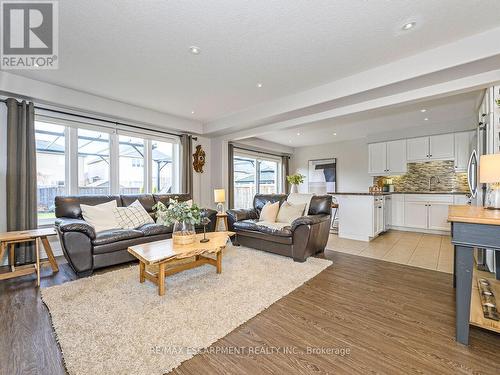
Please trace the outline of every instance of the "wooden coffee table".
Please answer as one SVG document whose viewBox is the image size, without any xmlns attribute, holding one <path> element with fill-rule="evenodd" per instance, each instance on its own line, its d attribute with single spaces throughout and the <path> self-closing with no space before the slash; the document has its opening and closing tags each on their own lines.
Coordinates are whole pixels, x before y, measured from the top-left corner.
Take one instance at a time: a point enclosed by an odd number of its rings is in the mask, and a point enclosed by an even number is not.
<svg viewBox="0 0 500 375">
<path fill-rule="evenodd" d="M 142 284 L 146 279 L 158 285 L 158 292 L 160 296 L 165 295 L 165 277 L 186 270 L 208 264 L 215 266 L 218 274 L 222 272 L 222 251 L 225 247 L 229 237 L 234 235 L 234 232 L 212 232 L 205 235 L 211 241 L 204 243 L 199 242 L 203 238 L 203 234 L 197 234 L 195 242 L 187 245 L 178 245 L 173 243 L 172 239 L 157 241 L 129 247 L 127 251 L 140 261 L 139 269 L 140 271 L 139 280 Z M 215 254 L 216 258 L 207 257 L 206 254 Z"/>
</svg>

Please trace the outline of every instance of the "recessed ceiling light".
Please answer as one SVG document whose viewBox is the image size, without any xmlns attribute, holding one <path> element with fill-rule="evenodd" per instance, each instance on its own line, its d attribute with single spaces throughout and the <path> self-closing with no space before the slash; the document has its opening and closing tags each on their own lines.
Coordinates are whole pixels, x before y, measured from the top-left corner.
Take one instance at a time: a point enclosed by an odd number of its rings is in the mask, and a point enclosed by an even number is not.
<svg viewBox="0 0 500 375">
<path fill-rule="evenodd" d="M 338 134 L 336 132 L 332 134 L 335 136 Z"/>
<path fill-rule="evenodd" d="M 297 132 L 297 136 L 300 136 L 302 134 L 299 132 Z"/>
<path fill-rule="evenodd" d="M 424 117 L 424 121 L 428 121 L 430 119 L 426 117 L 425 119 Z"/>
<path fill-rule="evenodd" d="M 427 111 L 424 107 L 424 109 L 419 110 L 423 113 L 425 113 Z"/>
<path fill-rule="evenodd" d="M 406 31 L 411 29 L 415 27 L 416 26 L 416 22 L 409 22 L 402 26 L 402 30 Z"/>
<path fill-rule="evenodd" d="M 257 85 L 255 85 L 259 88 L 262 88 L 263 86 L 263 84 L 261 83 L 257 83 Z"/>
<path fill-rule="evenodd" d="M 191 110 L 191 114 L 195 114 L 195 113 L 194 109 L 192 112 Z"/>
<path fill-rule="evenodd" d="M 189 46 L 189 49 L 191 53 L 196 55 L 200 54 L 201 51 L 199 47 L 195 46 L 191 46 L 190 48 Z"/>
</svg>

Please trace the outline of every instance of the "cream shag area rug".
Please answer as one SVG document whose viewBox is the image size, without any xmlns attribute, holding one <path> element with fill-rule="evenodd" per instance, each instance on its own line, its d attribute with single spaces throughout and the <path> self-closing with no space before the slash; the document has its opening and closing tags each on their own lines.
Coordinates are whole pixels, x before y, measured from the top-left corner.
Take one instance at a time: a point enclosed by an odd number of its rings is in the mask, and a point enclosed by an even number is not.
<svg viewBox="0 0 500 375">
<path fill-rule="evenodd" d="M 156 286 L 149 282 L 139 284 L 138 265 L 43 289 L 42 298 L 50 312 L 53 324 L 69 374 L 163 374 L 168 372 L 227 334 L 277 301 L 329 266 L 331 261 L 311 257 L 304 263 L 298 263 L 289 258 L 243 247 L 228 246 L 224 253 L 222 274 L 216 275 L 215 267 L 207 265 L 171 276 L 166 278 L 166 294 L 162 297 L 158 296 Z"/>
</svg>

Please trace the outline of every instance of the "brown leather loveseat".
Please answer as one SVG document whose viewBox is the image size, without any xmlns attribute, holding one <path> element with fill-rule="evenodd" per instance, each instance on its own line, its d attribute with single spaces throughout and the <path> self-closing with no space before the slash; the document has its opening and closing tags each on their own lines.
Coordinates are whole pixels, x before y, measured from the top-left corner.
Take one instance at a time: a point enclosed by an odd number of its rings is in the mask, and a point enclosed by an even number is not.
<svg viewBox="0 0 500 375">
<path fill-rule="evenodd" d="M 269 195 L 259 194 L 254 197 L 253 208 L 249 209 L 234 209 L 227 211 L 229 229 L 236 232 L 233 243 L 290 257 L 299 262 L 305 261 L 308 257 L 324 250 L 328 240 L 331 218 L 331 211 L 332 197 L 327 195 L 321 196 L 313 196 L 311 200 L 308 214 L 293 221 L 290 226 L 279 229 L 271 228 L 257 224 L 263 206 L 268 202 L 273 203 L 279 201 L 280 205 L 287 200 L 287 195 L 281 194 L 275 194 Z"/>
</svg>

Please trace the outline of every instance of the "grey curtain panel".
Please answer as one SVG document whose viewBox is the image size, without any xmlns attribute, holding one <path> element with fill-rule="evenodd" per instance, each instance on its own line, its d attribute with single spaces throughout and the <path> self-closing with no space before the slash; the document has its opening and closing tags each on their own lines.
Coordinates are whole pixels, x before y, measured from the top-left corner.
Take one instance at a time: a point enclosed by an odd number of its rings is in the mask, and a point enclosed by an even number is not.
<svg viewBox="0 0 500 375">
<path fill-rule="evenodd" d="M 32 229 L 37 228 L 36 151 L 34 121 L 34 107 L 33 103 L 20 102 L 10 97 L 6 102 L 8 111 L 7 122 L 7 230 L 12 231 Z M 16 248 L 16 263 L 21 264 L 35 262 L 34 246 L 29 245 L 23 245 Z"/>
<path fill-rule="evenodd" d="M 282 176 L 283 174 L 282 181 L 284 189 L 283 190 L 285 194 L 289 194 L 289 188 L 290 188 L 286 178 L 289 174 L 289 163 L 290 157 L 286 155 L 283 155 L 282 158 L 282 172 L 283 170 Z"/>
<path fill-rule="evenodd" d="M 181 193 L 193 194 L 193 179 L 192 156 L 193 152 L 192 143 L 192 136 L 184 133 L 181 137 L 182 155 L 181 154 L 182 165 L 182 169 L 181 178 L 182 176 L 181 185 Z"/>
<path fill-rule="evenodd" d="M 228 145 L 228 205 L 229 209 L 235 208 L 234 207 L 234 162 L 233 164 L 234 158 L 234 145 L 230 143 Z"/>
</svg>

